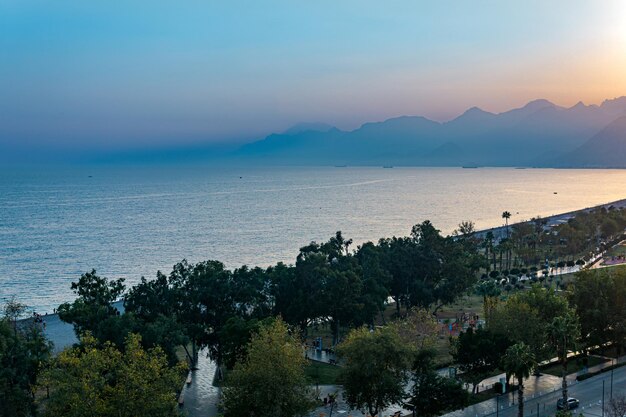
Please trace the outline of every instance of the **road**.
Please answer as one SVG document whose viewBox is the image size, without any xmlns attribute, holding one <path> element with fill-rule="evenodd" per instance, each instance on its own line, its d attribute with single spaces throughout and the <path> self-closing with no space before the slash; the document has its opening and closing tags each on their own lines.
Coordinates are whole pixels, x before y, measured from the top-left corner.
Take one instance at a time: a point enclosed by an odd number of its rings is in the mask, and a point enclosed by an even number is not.
<svg viewBox="0 0 626 417">
<path fill-rule="evenodd" d="M 569 390 L 569 396 L 576 398 L 580 401 L 580 408 L 574 411 L 574 415 L 582 414 L 586 416 L 597 417 L 602 417 L 603 382 L 605 403 L 608 403 L 611 392 L 611 372 L 609 371 L 583 381 L 573 383 Z M 460 410 L 446 414 L 445 417 L 516 417 L 518 412 L 517 398 L 515 397 L 511 403 L 511 396 L 503 396 L 499 399 L 494 399 Z M 561 396 L 561 390 L 525 399 L 525 417 L 543 417 L 554 416 L 556 412 L 556 402 Z M 626 395 L 626 366 L 614 370 L 613 377 L 613 397 Z M 496 413 L 496 404 L 497 400 L 500 408 Z"/>
</svg>

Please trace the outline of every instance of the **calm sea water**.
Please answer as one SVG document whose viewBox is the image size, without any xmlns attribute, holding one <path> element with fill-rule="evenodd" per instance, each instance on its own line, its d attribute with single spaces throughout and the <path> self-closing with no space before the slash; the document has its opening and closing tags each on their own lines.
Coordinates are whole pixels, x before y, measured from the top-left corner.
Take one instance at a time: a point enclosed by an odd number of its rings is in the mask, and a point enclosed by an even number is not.
<svg viewBox="0 0 626 417">
<path fill-rule="evenodd" d="M 513 214 L 512 221 L 559 213 L 626 198 L 626 170 L 465 169 L 457 168 L 244 168 L 116 168 L 33 169 L 0 169 L 0 300 L 12 296 L 40 311 L 50 311 L 60 303 L 73 299 L 69 284 L 91 268 L 110 278 L 125 277 L 131 285 L 142 276 L 151 277 L 159 270 L 170 271 L 173 264 L 185 258 L 193 262 L 210 259 L 222 260 L 229 268 L 244 264 L 266 266 L 280 261 L 293 262 L 300 247 L 313 240 L 322 242 L 339 230 L 357 243 L 395 235 L 407 235 L 412 225 L 429 219 L 447 235 L 463 220 L 473 220 L 480 229 L 502 225 L 501 213 L 506 209 Z"/>
</svg>

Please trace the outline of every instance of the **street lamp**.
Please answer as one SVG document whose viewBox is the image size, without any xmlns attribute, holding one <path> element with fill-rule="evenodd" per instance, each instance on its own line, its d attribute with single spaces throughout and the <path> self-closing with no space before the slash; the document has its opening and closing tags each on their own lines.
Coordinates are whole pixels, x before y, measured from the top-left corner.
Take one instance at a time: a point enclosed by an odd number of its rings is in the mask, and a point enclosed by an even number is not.
<svg viewBox="0 0 626 417">
<path fill-rule="evenodd" d="M 615 368 L 613 361 L 618 359 L 614 358 L 612 358 L 611 374 L 611 378 L 610 395 L 610 399 L 612 399 L 613 383 L 613 378 L 614 366 Z"/>
<path fill-rule="evenodd" d="M 500 398 L 502 394 L 498 394 L 496 398 L 497 399 L 496 412 L 496 417 L 499 417 L 499 398 Z"/>
<path fill-rule="evenodd" d="M 605 401 L 604 395 L 605 393 L 605 381 L 603 378 L 602 383 L 602 417 L 604 417 Z"/>
</svg>

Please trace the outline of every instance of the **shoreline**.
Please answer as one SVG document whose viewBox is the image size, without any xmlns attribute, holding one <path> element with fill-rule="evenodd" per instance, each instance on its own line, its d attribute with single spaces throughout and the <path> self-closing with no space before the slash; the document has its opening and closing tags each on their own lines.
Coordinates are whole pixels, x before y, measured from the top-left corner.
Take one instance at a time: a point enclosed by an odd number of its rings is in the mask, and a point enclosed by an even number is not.
<svg viewBox="0 0 626 417">
<path fill-rule="evenodd" d="M 581 213 L 590 211 L 601 208 L 608 208 L 612 206 L 616 208 L 626 208 L 626 198 L 618 200 L 610 202 L 562 213 L 555 214 L 540 218 L 547 221 L 546 228 L 551 228 L 563 223 Z M 502 239 L 506 233 L 507 225 L 503 225 L 501 226 L 478 230 L 472 234 L 475 237 L 479 237 L 483 238 L 488 232 L 492 232 L 494 234 L 494 238 L 498 240 Z M 507 227 L 512 227 L 516 225 L 529 223 L 532 220 L 528 219 L 528 220 L 521 221 L 514 223 L 510 223 Z"/>
<path fill-rule="evenodd" d="M 586 212 L 600 208 L 608 208 L 612 206 L 618 208 L 626 208 L 626 198 L 622 199 L 609 202 L 561 213 L 554 214 L 544 217 L 540 217 L 544 220 L 547 221 L 546 228 L 550 228 L 565 222 L 579 213 Z M 504 225 L 478 230 L 473 233 L 473 237 L 483 238 L 488 232 L 492 232 L 495 240 L 500 240 L 505 237 L 507 228 L 505 225 Z M 52 313 L 43 311 L 39 311 L 28 305 L 27 306 L 28 315 L 19 320 L 22 321 L 31 319 L 30 315 L 34 312 L 39 313 L 43 318 L 50 317 L 58 317 L 58 313 Z M 508 227 L 513 227 L 514 225 L 529 223 L 531 219 L 521 221 L 509 224 Z M 121 305 L 123 311 L 123 299 L 113 303 L 118 304 L 118 310 Z"/>
</svg>

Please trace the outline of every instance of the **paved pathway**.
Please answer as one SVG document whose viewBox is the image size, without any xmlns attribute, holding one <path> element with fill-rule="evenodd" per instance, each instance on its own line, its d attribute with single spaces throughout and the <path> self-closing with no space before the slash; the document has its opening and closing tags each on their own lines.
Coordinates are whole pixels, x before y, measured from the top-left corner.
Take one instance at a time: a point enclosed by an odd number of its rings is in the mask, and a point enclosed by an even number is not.
<svg viewBox="0 0 626 417">
<path fill-rule="evenodd" d="M 201 350 L 198 355 L 198 369 L 191 371 L 192 381 L 191 385 L 185 385 L 181 394 L 184 399 L 184 406 L 181 408 L 188 417 L 213 417 L 218 416 L 218 407 L 220 395 L 220 388 L 213 386 L 213 382 L 216 370 L 215 363 L 207 357 L 207 350 Z"/>
<path fill-rule="evenodd" d="M 308 348 L 305 352 L 306 357 L 311 360 L 327 363 L 336 363 L 337 357 L 335 353 L 330 353 L 326 351 L 320 351 L 316 349 L 312 348 Z"/>
<path fill-rule="evenodd" d="M 332 414 L 334 415 L 348 417 L 365 417 L 365 414 L 357 410 L 351 410 L 343 398 L 343 390 L 340 386 L 332 385 L 319 385 L 319 397 L 321 401 L 330 394 L 336 395 L 337 399 L 333 407 Z M 330 417 L 331 408 L 329 404 L 325 406 L 320 403 L 320 406 L 307 415 L 307 417 Z M 385 417 L 392 416 L 398 411 L 406 415 L 407 411 L 397 406 L 395 407 L 391 407 L 380 412 L 378 417 Z"/>
</svg>

